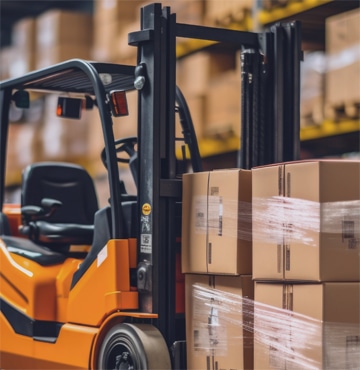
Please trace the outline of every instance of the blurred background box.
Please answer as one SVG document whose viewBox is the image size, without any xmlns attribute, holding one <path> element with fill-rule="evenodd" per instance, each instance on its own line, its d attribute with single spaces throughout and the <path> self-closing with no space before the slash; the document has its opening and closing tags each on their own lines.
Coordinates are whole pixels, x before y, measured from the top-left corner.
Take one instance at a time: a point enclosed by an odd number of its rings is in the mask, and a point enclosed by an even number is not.
<svg viewBox="0 0 360 370">
<path fill-rule="evenodd" d="M 36 68 L 38 69 L 42 68 L 74 58 L 78 58 L 87 60 L 91 59 L 90 48 L 79 45 L 73 44 L 56 44 L 54 46 L 42 49 L 37 51 L 36 58 Z"/>
<path fill-rule="evenodd" d="M 36 20 L 37 46 L 38 49 L 53 47 L 59 44 L 73 44 L 85 47 L 90 47 L 92 43 L 92 15 L 82 12 L 69 11 L 54 9 L 45 12 L 39 15 Z"/>
<path fill-rule="evenodd" d="M 328 60 L 327 64 L 326 83 L 326 113 L 331 119 L 336 118 L 336 110 L 345 111 L 345 115 L 359 117 L 360 110 L 359 106 L 360 98 L 360 9 L 356 9 L 327 18 L 326 23 L 326 49 Z"/>
</svg>

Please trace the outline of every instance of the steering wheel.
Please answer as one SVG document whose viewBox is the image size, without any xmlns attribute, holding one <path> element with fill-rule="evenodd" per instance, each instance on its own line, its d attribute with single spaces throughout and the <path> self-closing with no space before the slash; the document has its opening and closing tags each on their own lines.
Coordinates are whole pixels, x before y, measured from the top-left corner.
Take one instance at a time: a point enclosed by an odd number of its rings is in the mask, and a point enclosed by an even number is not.
<svg viewBox="0 0 360 370">
<path fill-rule="evenodd" d="M 117 157 L 117 162 L 124 163 L 128 163 L 130 162 L 130 158 L 136 153 L 135 149 L 135 145 L 136 145 L 138 141 L 137 137 L 133 136 L 132 137 L 128 137 L 119 139 L 114 142 L 116 154 L 117 153 L 127 152 L 128 158 Z M 101 159 L 103 164 L 107 169 L 107 164 L 106 153 L 105 148 L 104 148 L 101 153 Z"/>
</svg>

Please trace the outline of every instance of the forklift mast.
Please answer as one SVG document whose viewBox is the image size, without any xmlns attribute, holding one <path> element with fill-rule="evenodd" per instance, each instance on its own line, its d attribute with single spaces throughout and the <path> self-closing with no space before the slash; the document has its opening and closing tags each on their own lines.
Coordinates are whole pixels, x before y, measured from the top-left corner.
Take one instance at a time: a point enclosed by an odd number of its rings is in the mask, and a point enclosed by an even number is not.
<svg viewBox="0 0 360 370">
<path fill-rule="evenodd" d="M 299 89 L 301 50 L 300 23 L 277 24 L 262 34 L 177 23 L 175 14 L 171 14 L 169 6 L 162 8 L 160 4 L 150 4 L 141 9 L 141 30 L 129 34 L 129 44 L 138 47 L 138 59 L 135 71 L 135 86 L 140 91 L 138 113 L 139 167 L 139 186 L 138 190 L 140 219 L 138 241 L 140 255 L 137 276 L 141 311 L 158 313 L 157 325 L 170 348 L 184 338 L 184 315 L 176 314 L 174 288 L 176 255 L 179 251 L 176 241 L 179 236 L 179 209 L 182 193 L 182 183 L 176 172 L 175 139 L 176 38 L 207 40 L 232 46 L 241 50 L 242 98 L 241 146 L 238 157 L 238 167 L 246 169 L 265 164 L 299 159 Z"/>
</svg>

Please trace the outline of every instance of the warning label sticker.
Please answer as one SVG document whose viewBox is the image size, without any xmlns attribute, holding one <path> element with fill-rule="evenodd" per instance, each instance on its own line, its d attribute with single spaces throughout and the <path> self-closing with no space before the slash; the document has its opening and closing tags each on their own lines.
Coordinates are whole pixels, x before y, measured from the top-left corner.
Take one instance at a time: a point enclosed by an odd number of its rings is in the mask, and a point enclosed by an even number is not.
<svg viewBox="0 0 360 370">
<path fill-rule="evenodd" d="M 152 235 L 150 234 L 141 234 L 140 247 L 140 252 L 143 253 L 152 253 Z"/>
</svg>

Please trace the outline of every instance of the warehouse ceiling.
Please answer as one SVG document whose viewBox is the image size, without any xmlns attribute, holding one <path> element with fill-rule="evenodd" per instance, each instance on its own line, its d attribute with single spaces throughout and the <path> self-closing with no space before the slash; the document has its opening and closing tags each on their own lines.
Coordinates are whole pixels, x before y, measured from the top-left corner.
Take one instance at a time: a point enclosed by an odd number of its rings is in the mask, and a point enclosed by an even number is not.
<svg viewBox="0 0 360 370">
<path fill-rule="evenodd" d="M 44 0 L 40 1 L 26 0 L 0 0 L 0 48 L 11 44 L 11 32 L 13 24 L 19 19 L 30 16 L 36 16 L 45 11 L 53 8 L 75 10 L 79 10 L 88 12 L 92 12 L 93 6 L 93 0 L 64 0 L 60 1 L 54 0 Z"/>
</svg>

